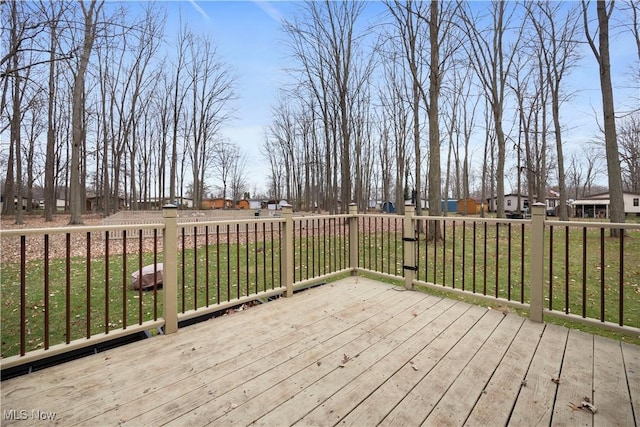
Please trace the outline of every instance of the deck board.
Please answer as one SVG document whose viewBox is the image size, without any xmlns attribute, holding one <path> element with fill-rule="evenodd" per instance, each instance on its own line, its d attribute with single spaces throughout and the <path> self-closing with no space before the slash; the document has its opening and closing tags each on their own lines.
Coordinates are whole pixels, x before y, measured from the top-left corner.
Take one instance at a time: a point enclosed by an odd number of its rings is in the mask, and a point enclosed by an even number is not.
<svg viewBox="0 0 640 427">
<path fill-rule="evenodd" d="M 456 379 L 460 378 L 461 371 L 471 358 L 487 339 L 491 333 L 503 319 L 503 314 L 495 311 L 484 311 L 478 321 L 459 339 L 451 340 L 452 347 L 436 361 L 432 369 L 418 381 L 412 389 L 390 413 L 385 418 L 380 425 L 387 426 L 422 424 L 432 410 Z M 416 362 L 416 366 L 420 369 L 423 364 Z M 473 310 L 483 310 L 478 307 Z"/>
<path fill-rule="evenodd" d="M 551 380 L 559 377 L 568 333 L 568 329 L 554 325 L 547 324 L 545 328 L 527 373 L 521 384 L 520 392 L 510 419 L 509 423 L 516 426 L 521 425 L 549 425 L 552 417 L 555 399 L 558 384 Z"/>
<path fill-rule="evenodd" d="M 561 426 L 593 426 L 593 415 L 588 411 L 576 410 L 574 405 L 580 405 L 584 397 L 592 398 L 593 376 L 593 335 L 570 329 L 561 372 L 559 378 L 558 390 L 553 414 L 552 425 Z"/>
<path fill-rule="evenodd" d="M 425 421 L 427 425 L 463 425 L 478 400 L 491 377 L 499 365 L 507 350 L 522 325 L 524 319 L 513 315 L 508 315 L 501 322 L 466 366 L 461 372 L 458 380 L 454 382 L 443 396 Z"/>
<path fill-rule="evenodd" d="M 626 343 L 621 343 L 622 348 L 627 379 L 627 383 L 629 387 L 631 399 L 635 416 L 636 416 L 636 422 L 640 416 L 640 346 L 633 345 Z"/>
<path fill-rule="evenodd" d="M 134 426 L 187 425 L 275 425 L 492 425 L 638 425 L 640 387 L 640 347 L 552 325 L 538 324 L 517 316 L 401 288 L 357 276 L 312 289 L 243 311 L 180 329 L 177 333 L 145 340 L 3 382 L 1 394 L 2 425 L 18 425 L 22 421 L 7 419 L 11 410 L 56 412 L 55 425 L 130 425 Z M 567 403 L 590 394 L 598 411 L 595 416 L 571 409 Z"/>
<path fill-rule="evenodd" d="M 631 426 L 635 423 L 629 395 L 618 396 L 615 390 L 628 387 L 626 375 L 623 363 L 622 354 L 620 343 L 597 336 L 594 339 L 594 361 L 593 384 L 593 403 L 598 410 L 594 415 L 594 425 L 606 425 Z"/>
<path fill-rule="evenodd" d="M 483 390 L 476 404 L 464 424 L 471 426 L 489 426 L 506 425 L 521 388 L 528 369 L 545 326 L 525 319 L 521 327 L 489 381 Z"/>
</svg>

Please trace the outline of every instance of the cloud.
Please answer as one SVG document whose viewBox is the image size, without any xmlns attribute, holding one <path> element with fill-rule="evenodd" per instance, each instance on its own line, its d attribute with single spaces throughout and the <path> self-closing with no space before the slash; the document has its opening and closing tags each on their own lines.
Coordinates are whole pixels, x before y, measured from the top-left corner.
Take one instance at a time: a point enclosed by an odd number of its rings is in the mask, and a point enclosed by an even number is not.
<svg viewBox="0 0 640 427">
<path fill-rule="evenodd" d="M 204 18 L 208 20 L 210 19 L 209 17 L 203 9 L 197 4 L 195 0 L 189 0 L 189 1 L 196 10 L 203 15 Z"/>
<path fill-rule="evenodd" d="M 252 0 L 253 3 L 261 9 L 272 19 L 279 23 L 282 23 L 284 19 L 283 15 L 269 2 L 264 0 Z"/>
</svg>

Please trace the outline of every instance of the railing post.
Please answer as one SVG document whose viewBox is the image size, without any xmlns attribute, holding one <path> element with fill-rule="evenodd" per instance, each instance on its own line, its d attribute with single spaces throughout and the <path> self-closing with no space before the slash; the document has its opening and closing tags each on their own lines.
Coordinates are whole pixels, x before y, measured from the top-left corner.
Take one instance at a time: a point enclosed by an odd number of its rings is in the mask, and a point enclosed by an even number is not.
<svg viewBox="0 0 640 427">
<path fill-rule="evenodd" d="M 405 205 L 405 213 L 403 235 L 403 251 L 404 255 L 403 264 L 403 269 L 405 280 L 405 289 L 413 289 L 413 280 L 415 279 L 416 263 L 415 251 L 416 237 L 415 216 L 414 218 L 415 206 L 411 203 Z"/>
<path fill-rule="evenodd" d="M 286 287 L 285 296 L 288 297 L 293 296 L 294 261 L 293 263 L 294 243 L 294 228 L 292 214 L 292 205 L 283 205 L 282 208 L 284 220 L 285 219 L 283 232 L 284 236 L 284 243 L 282 249 L 283 253 L 282 254 L 281 274 L 282 286 Z"/>
<path fill-rule="evenodd" d="M 544 290 L 543 282 L 544 274 L 544 240 L 545 228 L 544 224 L 545 218 L 545 205 L 542 203 L 535 203 L 532 207 L 531 238 L 531 246 L 530 250 L 531 258 L 531 272 L 530 276 L 531 280 L 530 295 L 530 311 L 529 316 L 531 320 L 538 322 L 543 322 L 543 312 Z"/>
<path fill-rule="evenodd" d="M 177 309 L 177 249 L 178 245 L 177 238 L 177 206 L 171 204 L 163 206 L 163 216 L 165 228 L 163 234 L 163 315 L 165 322 L 164 333 L 168 334 L 176 332 L 178 328 Z"/>
<path fill-rule="evenodd" d="M 358 234 L 358 219 L 357 215 L 358 211 L 357 204 L 352 202 L 349 206 L 349 264 L 351 271 L 351 275 L 353 276 L 357 275 L 359 263 L 358 262 L 359 255 Z"/>
</svg>

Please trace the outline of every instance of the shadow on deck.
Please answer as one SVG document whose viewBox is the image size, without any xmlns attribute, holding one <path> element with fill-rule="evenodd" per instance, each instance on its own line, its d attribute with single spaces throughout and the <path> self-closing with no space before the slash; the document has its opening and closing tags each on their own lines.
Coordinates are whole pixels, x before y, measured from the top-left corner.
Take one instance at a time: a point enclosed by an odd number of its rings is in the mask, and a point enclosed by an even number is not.
<svg viewBox="0 0 640 427">
<path fill-rule="evenodd" d="M 2 382 L 2 425 L 49 418 L 61 425 L 258 425 L 471 425 L 637 425 L 640 421 L 640 347 L 560 327 L 535 323 L 521 317 L 397 287 L 354 276 L 243 311 L 181 329 L 176 333 L 139 342 Z M 585 409 L 576 409 L 586 397 L 597 408 L 595 415 Z"/>
</svg>

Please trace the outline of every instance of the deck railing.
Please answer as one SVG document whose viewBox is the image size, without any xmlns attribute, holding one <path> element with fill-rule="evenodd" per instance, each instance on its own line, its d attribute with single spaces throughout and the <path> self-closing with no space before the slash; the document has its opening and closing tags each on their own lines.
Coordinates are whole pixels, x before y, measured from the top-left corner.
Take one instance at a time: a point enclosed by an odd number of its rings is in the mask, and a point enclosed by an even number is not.
<svg viewBox="0 0 640 427">
<path fill-rule="evenodd" d="M 454 216 L 416 216 L 412 206 L 407 206 L 404 217 L 385 215 L 360 215 L 360 270 L 383 277 L 403 276 L 407 288 L 419 286 L 476 297 L 527 310 L 532 319 L 542 321 L 544 314 L 636 335 L 640 335 L 640 223 L 616 224 L 599 222 L 555 221 L 546 219 L 544 206 L 533 206 L 531 219 L 474 218 Z M 402 231 L 401 241 L 397 234 Z"/>
<path fill-rule="evenodd" d="M 535 321 L 542 321 L 544 315 L 560 316 L 633 334 L 640 333 L 640 224 L 619 224 L 547 221 L 542 207 L 534 206 L 532 219 L 521 220 L 457 217 L 416 217 L 412 206 L 407 206 L 405 215 L 361 214 L 352 205 L 347 215 L 294 216 L 290 207 L 285 207 L 281 217 L 179 223 L 176 208 L 165 207 L 162 220 L 155 223 L 23 230 L 0 230 L 0 239 L 19 239 L 20 252 L 12 262 L 2 262 L 2 369 L 31 364 L 41 359 L 94 346 L 112 340 L 142 333 L 171 333 L 195 318 L 207 318 L 255 301 L 259 301 L 282 295 L 291 296 L 294 290 L 323 282 L 337 275 L 366 273 L 389 279 L 403 280 L 407 288 L 425 287 L 474 296 L 525 309 Z M 162 287 L 154 286 L 148 290 L 131 289 L 131 273 L 163 262 Z M 618 230 L 621 237 L 608 237 L 610 228 Z"/>
</svg>

